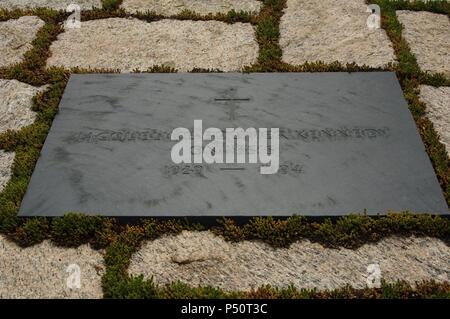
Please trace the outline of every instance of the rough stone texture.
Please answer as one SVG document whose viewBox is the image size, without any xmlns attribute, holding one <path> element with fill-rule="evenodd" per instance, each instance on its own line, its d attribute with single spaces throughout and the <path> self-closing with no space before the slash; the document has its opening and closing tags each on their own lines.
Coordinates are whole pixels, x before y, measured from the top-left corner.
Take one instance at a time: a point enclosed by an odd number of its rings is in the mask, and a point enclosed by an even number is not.
<svg viewBox="0 0 450 319">
<path fill-rule="evenodd" d="M 0 67 L 4 67 L 21 61 L 25 52 L 32 48 L 31 43 L 34 39 L 38 30 L 44 25 L 44 21 L 35 16 L 25 16 L 18 19 L 14 19 L 2 22 L 0 22 Z"/>
<path fill-rule="evenodd" d="M 432 73 L 443 73 L 450 78 L 450 19 L 445 15 L 426 12 L 396 11 L 399 20 L 403 26 L 402 34 L 408 43 L 422 71 L 428 71 Z"/>
<path fill-rule="evenodd" d="M 382 278 L 390 282 L 402 279 L 412 283 L 427 279 L 433 279 L 437 281 L 448 281 L 450 277 L 450 248 L 441 241 L 433 238 L 387 238 L 375 244 L 365 245 L 356 250 L 342 249 L 329 249 L 306 240 L 292 244 L 289 249 L 275 249 L 263 243 L 246 241 L 237 243 L 229 243 L 209 232 L 185 232 L 177 236 L 164 237 L 144 244 L 140 251 L 132 257 L 129 273 L 135 275 L 143 274 L 147 278 L 154 276 L 155 283 L 164 284 L 179 280 L 194 286 L 217 286 L 227 290 L 246 290 L 266 284 L 279 287 L 285 287 L 291 283 L 300 288 L 334 289 L 349 284 L 359 289 L 366 286 L 367 266 L 372 263 L 380 264 Z"/>
<path fill-rule="evenodd" d="M 441 142 L 446 146 L 447 152 L 450 156 L 450 87 L 442 87 L 436 88 L 431 86 L 421 85 L 420 88 L 420 96 L 422 101 L 426 103 L 427 109 L 428 118 L 432 121 L 437 132 L 439 133 Z"/>
<path fill-rule="evenodd" d="M 226 13 L 232 10 L 237 12 L 242 11 L 258 13 L 261 6 L 261 2 L 256 0 L 209 0 L 205 1 L 191 0 L 124 0 L 121 7 L 131 13 L 152 11 L 158 14 L 168 15 L 172 15 L 180 13 L 184 10 L 187 10 L 206 15 L 210 13 Z"/>
<path fill-rule="evenodd" d="M 0 236 L 0 298 L 102 298 L 101 276 L 104 269 L 102 253 L 91 249 L 87 244 L 76 248 L 63 248 L 57 247 L 47 241 L 29 248 L 22 248 Z M 77 264 L 80 268 L 81 289 L 68 289 L 67 284 L 67 278 L 72 274 L 66 270 L 70 264 Z"/>
<path fill-rule="evenodd" d="M 283 50 L 282 61 L 296 65 L 320 60 L 329 63 L 337 60 L 342 63 L 350 63 L 354 62 L 360 65 L 367 65 L 373 67 L 382 67 L 395 60 L 392 46 L 384 30 L 380 29 L 370 30 L 366 23 L 370 13 L 366 12 L 367 6 L 364 0 L 324 0 L 320 1 L 312 0 L 287 0 L 287 6 L 281 19 L 280 30 L 280 45 Z"/>
<path fill-rule="evenodd" d="M 230 24 L 214 21 L 187 21 L 165 20 L 149 23 L 134 19 L 111 18 L 84 22 L 81 29 L 69 29 L 59 35 L 57 40 L 51 46 L 52 55 L 47 62 L 49 66 L 54 65 L 68 67 L 114 68 L 126 72 L 136 69 L 145 70 L 154 65 L 165 65 L 174 67 L 180 71 L 189 71 L 195 68 L 202 68 L 219 69 L 223 71 L 239 70 L 244 66 L 252 64 L 257 60 L 258 46 L 255 40 L 253 27 L 249 24 L 240 23 Z"/>
<path fill-rule="evenodd" d="M 11 176 L 11 170 L 14 160 L 15 153 L 11 152 L 6 152 L 2 150 L 0 150 L 0 192 L 2 192 L 5 186 L 8 182 Z"/>
<path fill-rule="evenodd" d="M 49 8 L 57 10 L 65 10 L 69 4 L 74 3 L 78 4 L 81 8 L 83 10 L 91 9 L 93 7 L 100 8 L 102 7 L 101 0 L 1 0 L 0 4 L 0 8 L 11 10 L 16 9 L 21 9 L 43 7 Z"/>
<path fill-rule="evenodd" d="M 37 114 L 31 110 L 32 106 L 32 99 L 38 92 L 42 91 L 45 87 L 38 88 L 15 80 L 4 80 L 0 79 L 0 134 L 9 129 L 14 130 L 18 130 L 23 127 L 32 124 Z"/>
</svg>

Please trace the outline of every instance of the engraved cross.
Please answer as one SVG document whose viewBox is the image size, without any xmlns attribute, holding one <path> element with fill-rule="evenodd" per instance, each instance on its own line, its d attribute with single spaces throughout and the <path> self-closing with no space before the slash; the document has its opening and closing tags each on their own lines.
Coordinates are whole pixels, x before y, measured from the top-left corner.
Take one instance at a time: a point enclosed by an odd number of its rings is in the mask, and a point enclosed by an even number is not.
<svg viewBox="0 0 450 319">
<path fill-rule="evenodd" d="M 248 98 L 216 98 L 213 100 L 221 102 L 219 101 L 225 102 L 225 105 L 229 108 L 228 112 L 227 112 L 229 116 L 229 120 L 237 120 L 235 119 L 239 116 L 238 115 L 236 111 L 239 107 L 240 106 L 236 105 L 236 102 L 249 101 L 251 100 Z"/>
</svg>

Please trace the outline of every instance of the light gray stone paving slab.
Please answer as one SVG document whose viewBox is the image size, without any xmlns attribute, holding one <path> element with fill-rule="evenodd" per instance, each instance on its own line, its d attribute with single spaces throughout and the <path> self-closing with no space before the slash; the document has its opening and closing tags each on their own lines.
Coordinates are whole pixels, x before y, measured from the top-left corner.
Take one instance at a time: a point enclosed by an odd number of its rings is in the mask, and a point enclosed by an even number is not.
<svg viewBox="0 0 450 319">
<path fill-rule="evenodd" d="M 428 71 L 432 73 L 443 73 L 450 79 L 450 20 L 446 15 L 427 12 L 397 11 L 396 13 L 399 20 L 403 26 L 402 35 L 408 43 L 412 52 L 415 56 L 422 71 Z"/>
<path fill-rule="evenodd" d="M 319 244 L 306 240 L 294 243 L 289 248 L 275 249 L 263 243 L 246 241 L 234 243 L 227 242 L 209 232 L 184 232 L 176 236 L 167 236 L 145 243 L 132 257 L 128 273 L 135 276 L 142 275 L 147 279 L 153 278 L 155 284 L 164 285 L 179 280 L 193 287 L 200 286 L 210 286 L 217 287 L 230 291 L 245 291 L 268 284 L 274 287 L 286 288 L 292 283 L 297 289 L 305 288 L 322 290 L 342 288 L 347 285 L 360 289 L 367 287 L 367 267 L 371 264 L 377 264 L 381 271 L 381 278 L 389 282 L 403 280 L 414 286 L 416 281 L 431 280 L 442 282 L 450 280 L 450 247 L 440 240 L 433 238 L 404 238 L 396 237 L 386 238 L 375 244 L 367 244 L 355 250 L 342 248 L 336 249 L 325 248 Z"/>
<path fill-rule="evenodd" d="M 15 156 L 14 152 L 6 152 L 2 150 L 0 150 L 0 192 L 2 192 L 4 188 L 10 179 L 12 173 L 11 169 L 14 161 L 14 156 Z"/>
<path fill-rule="evenodd" d="M 133 13 L 150 11 L 167 16 L 179 14 L 184 10 L 188 10 L 203 15 L 219 13 L 226 13 L 232 10 L 237 12 L 244 11 L 258 14 L 262 2 L 255 0 L 210 0 L 206 1 L 190 0 L 124 0 L 121 7 L 127 11 Z"/>
<path fill-rule="evenodd" d="M 32 48 L 31 42 L 35 39 L 38 30 L 44 25 L 44 21 L 35 16 L 25 16 L 19 18 L 0 22 L 0 67 L 4 67 L 21 62 L 24 54 L 26 52 Z"/>
<path fill-rule="evenodd" d="M 60 215 L 70 211 L 119 216 L 239 216 L 304 214 L 317 216 L 344 215 L 350 213 L 384 214 L 391 210 L 448 214 L 448 208 L 427 154 L 394 73 L 386 72 L 356 73 L 266 73 L 240 74 L 236 73 L 172 74 L 112 74 L 72 75 L 38 162 L 20 209 L 20 215 Z M 171 151 L 176 142 L 169 138 L 175 128 L 193 129 L 195 120 L 203 120 L 203 130 L 212 127 L 223 131 L 227 128 L 280 129 L 279 165 L 273 174 L 261 174 L 261 157 L 254 163 L 248 163 L 248 154 L 244 163 L 207 163 L 201 159 L 193 164 L 173 163 Z M 201 154 L 202 148 L 193 144 L 186 153 Z M 246 153 L 256 149 L 245 146 Z"/>
<path fill-rule="evenodd" d="M 82 28 L 65 30 L 50 47 L 51 55 L 47 62 L 48 66 L 96 68 L 119 69 L 124 72 L 129 72 L 137 69 L 144 71 L 155 65 L 165 65 L 173 67 L 181 71 L 190 71 L 195 68 L 216 69 L 223 71 L 237 71 L 256 62 L 258 54 L 258 45 L 255 39 L 254 30 L 251 24 L 240 23 L 228 24 L 216 21 L 189 21 L 165 20 L 149 23 L 136 19 L 111 18 L 82 22 Z"/>
<path fill-rule="evenodd" d="M 4 80 L 0 79 L 0 134 L 5 132 L 7 130 L 19 130 L 23 127 L 32 124 L 36 117 L 36 113 L 32 109 L 33 104 L 32 100 L 35 95 L 45 89 L 45 87 L 36 87 L 14 80 Z"/>
<path fill-rule="evenodd" d="M 308 62 L 321 61 L 328 63 L 336 61 L 343 63 L 355 63 L 361 66 L 365 65 L 373 67 L 384 67 L 390 62 L 395 62 L 395 57 L 391 42 L 383 29 L 376 29 L 372 30 L 367 27 L 367 18 L 371 15 L 367 11 L 367 6 L 364 0 L 323 0 L 319 1 L 313 0 L 288 0 L 280 24 L 280 45 L 283 51 L 282 60 L 287 63 L 298 65 Z"/>
<path fill-rule="evenodd" d="M 440 140 L 446 147 L 448 155 L 450 153 L 450 87 L 436 87 L 421 85 L 420 88 L 420 97 L 422 101 L 426 104 L 428 118 L 432 121 L 436 130 L 440 136 Z"/>
<path fill-rule="evenodd" d="M 101 277 L 104 271 L 103 253 L 92 249 L 89 245 L 83 245 L 76 248 L 66 248 L 58 247 L 47 241 L 28 248 L 22 248 L 7 240 L 4 236 L 0 235 L 0 298 L 34 298 L 38 299 L 45 298 L 102 298 Z M 79 285 L 76 279 L 79 274 Z"/>
<path fill-rule="evenodd" d="M 93 8 L 101 8 L 102 6 L 101 0 L 1 0 L 0 4 L 0 8 L 11 10 L 16 9 L 32 9 L 40 7 L 53 9 L 58 10 L 65 10 L 69 4 L 74 3 L 79 5 L 82 10 L 89 10 Z"/>
</svg>

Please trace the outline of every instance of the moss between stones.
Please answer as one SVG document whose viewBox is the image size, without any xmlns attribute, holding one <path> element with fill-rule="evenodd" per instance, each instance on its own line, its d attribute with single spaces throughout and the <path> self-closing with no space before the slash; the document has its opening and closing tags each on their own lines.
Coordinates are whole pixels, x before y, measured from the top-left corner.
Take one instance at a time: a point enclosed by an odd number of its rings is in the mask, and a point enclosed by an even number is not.
<svg viewBox="0 0 450 319">
<path fill-rule="evenodd" d="M 369 2 L 379 4 L 382 9 L 404 10 L 419 11 L 425 11 L 442 14 L 447 14 L 450 18 L 450 3 L 448 0 L 432 1 L 422 1 L 418 0 L 414 1 L 406 0 L 377 0 Z"/>
<path fill-rule="evenodd" d="M 384 284 L 382 288 L 357 290 L 347 287 L 333 291 L 321 292 L 313 290 L 279 289 L 262 287 L 250 292 L 227 292 L 211 287 L 191 288 L 179 282 L 166 287 L 158 287 L 140 277 L 129 277 L 126 272 L 131 256 L 140 246 L 143 240 L 152 240 L 164 234 L 176 234 L 184 230 L 204 230 L 203 226 L 186 221 L 143 219 L 135 225 L 124 225 L 111 218 L 86 216 L 81 214 L 71 214 L 53 219 L 41 218 L 19 219 L 17 213 L 23 196 L 67 82 L 70 73 L 114 72 L 118 70 L 91 70 L 76 68 L 69 70 L 58 68 L 44 69 L 51 43 L 62 30 L 60 23 L 66 19 L 67 13 L 45 9 L 0 11 L 0 22 L 25 15 L 37 15 L 46 22 L 33 42 L 33 48 L 25 54 L 24 62 L 0 70 L 0 78 L 14 79 L 34 85 L 50 84 L 48 90 L 37 95 L 34 99 L 34 110 L 38 113 L 35 123 L 18 131 L 8 131 L 0 135 L 0 149 L 16 152 L 12 177 L 0 196 L 0 231 L 24 247 L 49 239 L 62 246 L 77 246 L 88 242 L 95 248 L 106 248 L 106 272 L 102 280 L 105 297 L 130 298 L 152 297 L 167 298 L 208 298 L 212 297 L 265 298 L 386 298 L 450 297 L 449 283 L 441 284 L 430 282 L 421 283 L 414 289 L 404 283 Z M 316 222 L 297 216 L 282 220 L 270 218 L 255 218 L 242 226 L 229 219 L 222 219 L 219 225 L 210 230 L 228 240 L 261 240 L 276 247 L 284 247 L 299 239 L 307 238 L 327 246 L 355 248 L 366 242 L 372 242 L 389 235 L 412 235 L 437 237 L 449 242 L 450 232 L 450 221 L 437 216 L 402 213 L 375 218 L 364 216 L 346 216 L 333 221 L 327 219 L 322 222 Z M 399 66 L 389 66 L 387 70 L 395 70 L 443 189 L 449 204 L 450 200 L 449 182 L 450 178 L 449 159 L 430 122 L 424 116 L 425 106 L 418 100 L 417 89 L 418 84 L 449 85 L 449 80 L 442 75 L 431 75 L 421 72 L 408 46 L 401 36 L 401 26 L 395 16 L 395 10 L 411 8 L 441 13 L 450 13 L 448 3 L 432 2 L 425 4 L 411 4 L 402 0 L 393 4 L 387 1 L 377 1 L 383 9 L 383 25 L 392 41 L 399 61 Z M 258 62 L 244 71 L 279 72 L 372 71 L 377 69 L 350 64 L 316 62 L 295 66 L 281 62 L 281 50 L 278 44 L 279 32 L 279 22 L 286 0 L 264 0 L 260 14 L 256 17 L 243 13 L 230 12 L 225 15 L 200 16 L 187 11 L 170 18 L 177 19 L 218 20 L 230 23 L 237 22 L 248 22 L 256 25 L 257 38 L 260 48 Z M 130 16 L 118 8 L 119 1 L 104 1 L 104 8 L 83 12 L 83 20 L 132 16 L 148 21 L 153 21 L 164 18 L 150 13 Z M 177 72 L 172 67 L 162 65 L 151 68 L 145 72 Z M 191 72 L 213 72 L 218 70 L 195 69 Z"/>
<path fill-rule="evenodd" d="M 227 23 L 234 23 L 239 22 L 256 24 L 257 16 L 245 11 L 239 11 L 231 10 L 226 13 L 207 14 L 205 15 L 199 14 L 189 10 L 184 10 L 177 14 L 167 16 L 150 11 L 145 12 L 131 13 L 126 12 L 125 10 L 118 7 L 121 5 L 106 5 L 108 9 L 105 9 L 105 2 L 104 0 L 102 9 L 95 8 L 91 10 L 81 11 L 81 21 L 111 18 L 135 18 L 149 22 L 152 22 L 164 19 L 186 20 L 201 21 L 219 21 Z M 122 2 L 120 1 L 111 0 L 106 2 Z"/>
<path fill-rule="evenodd" d="M 208 286 L 206 287 L 191 287 L 184 283 L 180 282 L 174 282 L 169 285 L 161 287 L 154 284 L 152 280 L 146 281 L 141 277 L 132 277 L 125 280 L 118 285 L 115 285 L 113 290 L 105 294 L 105 298 L 148 299 L 154 298 L 163 299 L 274 299 L 378 299 L 450 299 L 450 284 L 446 283 L 441 284 L 431 281 L 426 281 L 418 283 L 414 288 L 406 282 L 400 281 L 393 283 L 387 283 L 383 281 L 380 288 L 373 288 L 357 289 L 347 286 L 333 290 L 318 291 L 317 289 L 298 289 L 292 286 L 285 288 L 278 288 L 268 285 L 253 289 L 247 292 L 228 292 L 218 288 Z"/>
<path fill-rule="evenodd" d="M 158 21 L 164 19 L 184 20 L 203 21 L 219 21 L 227 23 L 234 23 L 239 22 L 255 24 L 257 17 L 248 12 L 242 11 L 237 12 L 233 9 L 226 13 L 221 13 L 202 15 L 189 10 L 184 10 L 178 14 L 167 16 L 150 11 L 146 12 L 132 13 L 128 13 L 123 9 L 106 10 L 102 9 L 93 9 L 91 10 L 81 12 L 81 21 L 111 18 L 134 18 L 149 22 Z"/>
<path fill-rule="evenodd" d="M 102 9 L 107 10 L 114 10 L 119 9 L 120 5 L 122 4 L 123 0 L 102 0 Z"/>
</svg>

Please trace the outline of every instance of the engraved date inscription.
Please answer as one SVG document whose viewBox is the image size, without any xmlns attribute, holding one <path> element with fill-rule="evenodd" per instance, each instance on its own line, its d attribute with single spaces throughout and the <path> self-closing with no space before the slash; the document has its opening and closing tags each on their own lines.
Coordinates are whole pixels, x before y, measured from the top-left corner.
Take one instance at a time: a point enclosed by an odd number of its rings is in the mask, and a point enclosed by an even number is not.
<svg viewBox="0 0 450 319">
<path fill-rule="evenodd" d="M 182 175 L 189 176 L 203 176 L 204 171 L 205 169 L 205 165 L 197 164 L 175 164 L 171 165 L 165 165 L 163 169 L 163 173 L 165 177 L 174 176 L 178 176 Z"/>
<path fill-rule="evenodd" d="M 236 166 L 228 167 L 219 167 L 209 164 L 169 164 L 163 166 L 163 174 L 165 177 L 180 176 L 191 176 L 204 177 L 206 172 L 212 172 L 216 173 L 221 171 L 224 172 L 228 172 L 245 171 L 249 169 L 252 170 L 252 169 L 259 170 L 259 166 L 247 167 L 240 167 Z M 285 175 L 298 176 L 304 172 L 304 164 L 298 163 L 288 161 L 280 164 L 279 171 L 275 174 L 280 175 Z"/>
<path fill-rule="evenodd" d="M 283 175 L 287 175 L 287 174 L 296 176 L 299 175 L 304 172 L 304 165 L 302 164 L 291 162 L 287 162 L 280 164 L 278 172 L 278 174 Z"/>
</svg>

